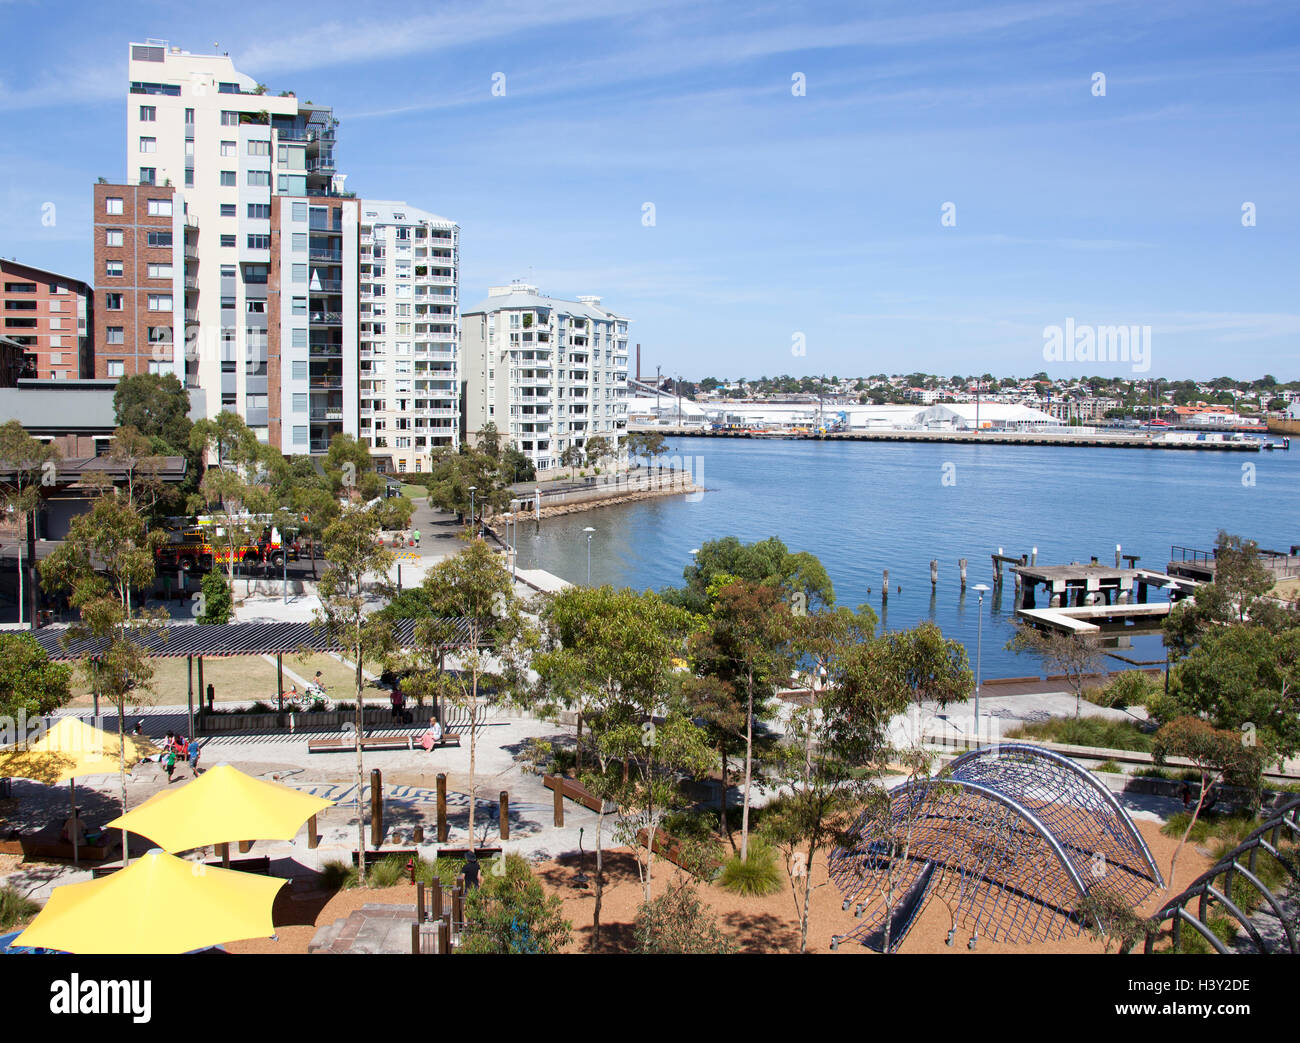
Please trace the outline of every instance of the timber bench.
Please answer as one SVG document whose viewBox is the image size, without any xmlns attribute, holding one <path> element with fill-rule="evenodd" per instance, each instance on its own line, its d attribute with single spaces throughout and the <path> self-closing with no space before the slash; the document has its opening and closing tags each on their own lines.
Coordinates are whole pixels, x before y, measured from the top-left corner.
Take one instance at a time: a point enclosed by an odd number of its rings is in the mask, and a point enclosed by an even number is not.
<svg viewBox="0 0 1300 1043">
<path fill-rule="evenodd" d="M 403 749 L 412 750 L 420 747 L 419 736 L 411 734 L 383 736 L 366 736 L 361 739 L 362 750 L 395 749 Z M 348 751 L 356 749 L 356 739 L 348 736 L 308 740 L 308 753 Z M 434 747 L 460 746 L 460 735 L 456 733 L 444 733 L 442 738 Z"/>
<path fill-rule="evenodd" d="M 563 797 L 570 799 L 589 809 L 598 813 L 602 811 L 602 801 L 578 781 L 561 776 L 547 775 L 544 779 L 544 786 L 553 791 L 558 790 Z"/>
</svg>

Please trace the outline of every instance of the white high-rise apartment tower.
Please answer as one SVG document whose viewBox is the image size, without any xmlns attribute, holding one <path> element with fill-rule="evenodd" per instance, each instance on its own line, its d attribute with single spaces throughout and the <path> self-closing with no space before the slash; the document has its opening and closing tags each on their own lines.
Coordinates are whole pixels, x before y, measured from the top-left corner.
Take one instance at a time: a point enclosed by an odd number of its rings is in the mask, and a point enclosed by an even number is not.
<svg viewBox="0 0 1300 1043">
<path fill-rule="evenodd" d="M 438 394 L 436 406 L 391 407 L 367 394 L 370 424 L 361 425 L 359 333 L 364 326 L 372 367 L 377 346 L 412 369 L 409 396 L 443 390 L 455 380 L 458 230 L 453 222 L 413 209 L 411 222 L 391 220 L 404 204 L 382 203 L 389 219 L 361 218 L 361 204 L 334 169 L 336 121 L 329 107 L 301 100 L 288 90 L 274 93 L 236 70 L 229 56 L 193 54 L 158 41 L 130 44 L 127 120 L 127 186 L 169 186 L 175 192 L 175 227 L 184 234 L 175 254 L 184 258 L 183 324 L 177 313 L 173 341 L 165 348 L 156 316 L 147 322 L 152 355 L 171 353 L 171 366 L 192 387 L 203 387 L 209 416 L 225 409 L 239 413 L 262 438 L 289 454 L 323 453 L 336 432 L 371 438 L 379 466 L 403 460 L 391 447 L 374 445 L 373 424 L 399 412 L 404 419 L 432 421 L 447 399 Z M 398 238 L 392 245 L 393 277 L 375 280 L 372 266 L 364 273 L 369 307 L 361 308 L 359 251 L 363 224 L 368 238 L 401 227 L 415 236 L 408 259 Z M 402 336 L 394 313 L 392 335 L 375 336 L 375 297 L 411 308 L 409 336 Z M 108 266 L 125 235 L 95 245 Z M 431 423 L 412 427 L 411 439 L 443 439 Z M 98 197 L 125 206 L 109 186 L 97 186 Z M 407 384 L 400 369 L 392 374 L 394 392 Z M 424 462 L 413 453 L 405 462 L 414 470 Z M 459 444 L 454 412 L 449 444 Z M 447 368 L 451 377 L 435 377 L 430 368 Z M 146 295 L 156 306 L 167 294 Z"/>
</svg>

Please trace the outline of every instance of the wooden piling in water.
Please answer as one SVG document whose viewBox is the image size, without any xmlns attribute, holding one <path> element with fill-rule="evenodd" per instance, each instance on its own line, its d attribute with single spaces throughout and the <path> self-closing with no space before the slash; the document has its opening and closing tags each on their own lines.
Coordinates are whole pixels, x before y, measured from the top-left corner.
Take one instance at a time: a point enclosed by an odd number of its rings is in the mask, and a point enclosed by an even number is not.
<svg viewBox="0 0 1300 1043">
<path fill-rule="evenodd" d="M 965 591 L 967 584 L 967 559 L 963 558 L 958 561 L 959 568 L 960 584 L 961 591 Z"/>
<path fill-rule="evenodd" d="M 883 570 L 882 591 L 882 603 L 887 602 L 889 590 L 889 569 Z"/>
<path fill-rule="evenodd" d="M 932 586 L 932 589 L 937 586 L 938 572 L 938 561 L 933 558 L 930 562 L 930 578 Z"/>
</svg>

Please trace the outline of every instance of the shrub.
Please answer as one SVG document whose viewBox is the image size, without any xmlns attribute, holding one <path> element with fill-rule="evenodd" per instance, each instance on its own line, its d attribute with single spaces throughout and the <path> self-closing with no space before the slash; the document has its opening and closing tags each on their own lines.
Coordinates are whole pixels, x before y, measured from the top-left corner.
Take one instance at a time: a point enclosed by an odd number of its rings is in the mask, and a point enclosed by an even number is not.
<svg viewBox="0 0 1300 1043">
<path fill-rule="evenodd" d="M 6 887 L 0 888 L 0 929 L 8 929 L 34 916 L 40 909 L 39 905 L 12 887 Z"/>
<path fill-rule="evenodd" d="M 1113 760 L 1107 760 L 1096 766 L 1093 770 L 1097 772 L 1122 773 L 1123 769 L 1118 763 Z"/>
<path fill-rule="evenodd" d="M 1095 705 L 1108 708 L 1123 709 L 1134 706 L 1145 706 L 1150 698 L 1160 690 L 1158 685 L 1149 675 L 1139 670 L 1127 670 L 1113 675 L 1104 687 L 1090 689 L 1083 697 Z"/>
<path fill-rule="evenodd" d="M 356 887 L 358 882 L 358 871 L 356 867 L 338 860 L 332 860 L 323 866 L 319 875 L 319 883 L 323 889 L 331 891 L 350 889 Z"/>
<path fill-rule="evenodd" d="M 742 859 L 738 852 L 724 864 L 718 881 L 723 888 L 742 896 L 763 896 L 775 893 L 782 885 L 782 875 L 775 850 L 756 837 L 751 837 L 747 859 Z"/>
<path fill-rule="evenodd" d="M 461 953 L 533 954 L 554 953 L 570 941 L 571 924 L 562 917 L 562 902 L 557 895 L 546 895 L 524 858 L 513 854 L 507 856 L 500 872 L 495 872 L 496 863 L 485 865 L 481 886 L 470 891 L 465 902 L 465 925 L 457 951 Z"/>
<path fill-rule="evenodd" d="M 223 574 L 216 570 L 206 573 L 201 581 L 201 588 L 204 610 L 197 618 L 197 622 L 203 624 L 227 624 L 233 615 L 233 602 L 230 589 Z"/>
<path fill-rule="evenodd" d="M 701 901 L 696 887 L 691 883 L 671 889 L 651 902 L 641 904 L 634 922 L 635 949 L 638 953 L 657 954 L 728 954 L 736 951 L 737 945 L 720 930 L 710 909 Z"/>
</svg>

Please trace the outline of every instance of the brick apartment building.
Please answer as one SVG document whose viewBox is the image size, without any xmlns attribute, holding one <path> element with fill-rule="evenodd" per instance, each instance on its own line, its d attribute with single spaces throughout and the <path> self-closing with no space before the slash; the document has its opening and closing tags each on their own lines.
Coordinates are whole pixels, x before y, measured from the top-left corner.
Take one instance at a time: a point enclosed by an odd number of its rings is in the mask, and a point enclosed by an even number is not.
<svg viewBox="0 0 1300 1043">
<path fill-rule="evenodd" d="M 98 183 L 93 188 L 93 249 L 95 278 L 100 287 L 94 309 L 94 378 L 114 378 L 139 374 L 176 372 L 175 344 L 183 341 L 185 282 L 183 207 L 171 186 L 146 184 L 133 185 Z"/>
<path fill-rule="evenodd" d="M 91 335 L 93 328 L 94 306 L 93 290 L 85 282 L 10 260 L 0 259 L 0 309 L 4 315 L 0 333 L 21 345 L 24 353 L 24 376 L 43 379 L 76 379 L 90 375 L 93 359 Z"/>
</svg>

